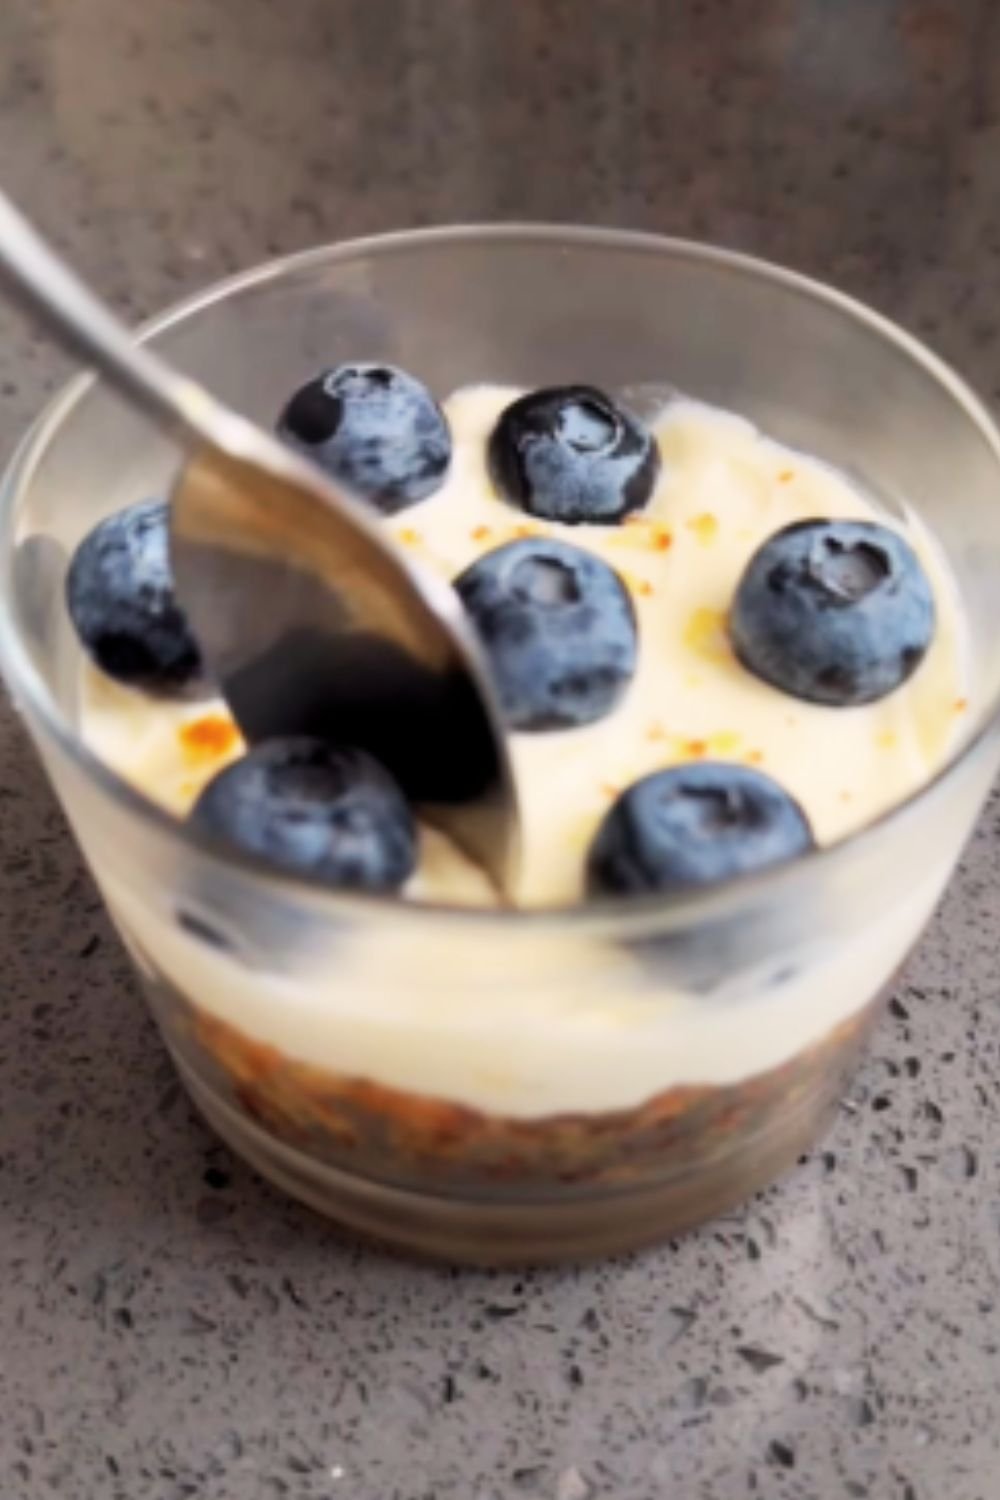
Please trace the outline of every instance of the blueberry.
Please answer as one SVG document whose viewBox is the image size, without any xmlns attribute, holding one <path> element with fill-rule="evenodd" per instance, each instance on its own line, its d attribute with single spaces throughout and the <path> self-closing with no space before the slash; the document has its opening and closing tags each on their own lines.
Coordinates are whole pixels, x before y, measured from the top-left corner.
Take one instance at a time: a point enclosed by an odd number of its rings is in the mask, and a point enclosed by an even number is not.
<svg viewBox="0 0 1000 1500">
<path fill-rule="evenodd" d="M 278 420 L 278 435 L 311 458 L 330 475 L 389 516 L 431 495 L 443 482 L 451 458 L 451 437 L 445 416 L 424 385 L 398 368 L 370 363 L 341 365 L 323 373 L 296 391 Z"/>
<path fill-rule="evenodd" d="M 792 524 L 771 536 L 752 557 L 740 581 L 730 612 L 729 629 L 734 650 L 744 666 L 758 677 L 797 698 L 832 706 L 858 705 L 885 697 L 906 680 L 920 664 L 934 634 L 935 609 L 931 587 L 911 546 L 897 532 L 871 522 L 814 520 Z"/>
<path fill-rule="evenodd" d="M 163 696 L 190 698 L 206 691 L 200 652 L 175 596 L 169 554 L 168 506 L 162 501 L 139 503 L 100 522 L 81 542 L 71 562 L 66 579 L 67 606 L 80 641 L 99 667 L 114 680 Z"/>
<path fill-rule="evenodd" d="M 672 892 L 710 885 L 796 857 L 814 846 L 809 824 L 800 806 L 773 779 L 751 768 L 724 762 L 703 761 L 674 767 L 647 776 L 622 792 L 602 822 L 588 855 L 588 890 L 591 895 Z"/>
<path fill-rule="evenodd" d="M 503 494 L 534 516 L 567 524 L 616 524 L 649 501 L 659 470 L 659 453 L 652 435 L 637 419 L 614 404 L 605 394 L 586 385 L 538 390 L 519 399 L 504 410 L 489 440 L 488 459 L 494 482 Z"/>
<path fill-rule="evenodd" d="M 195 824 L 285 869 L 308 874 L 334 887 L 381 891 L 398 889 L 412 873 L 416 860 L 416 832 L 411 812 L 398 786 L 378 762 L 358 749 L 332 747 L 322 740 L 298 737 L 263 741 L 217 775 L 202 792 L 190 815 Z"/>
<path fill-rule="evenodd" d="M 483 555 L 458 578 L 455 585 L 483 643 L 507 721 L 514 729 L 535 730 L 580 726 L 607 714 L 620 699 L 635 671 L 637 644 L 636 618 L 627 590 L 612 568 L 595 555 L 555 539 L 527 539 L 509 543 Z"/>
</svg>

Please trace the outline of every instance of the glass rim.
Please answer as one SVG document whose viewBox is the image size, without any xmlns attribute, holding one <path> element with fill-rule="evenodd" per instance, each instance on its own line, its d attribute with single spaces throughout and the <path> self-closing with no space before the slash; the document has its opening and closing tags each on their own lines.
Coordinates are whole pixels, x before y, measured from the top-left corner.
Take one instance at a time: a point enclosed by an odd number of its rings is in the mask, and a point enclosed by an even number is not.
<svg viewBox="0 0 1000 1500">
<path fill-rule="evenodd" d="M 969 730 L 929 779 L 877 817 L 829 845 L 815 847 L 795 859 L 691 893 L 604 899 L 529 908 L 468 906 L 453 902 L 408 901 L 397 894 L 337 891 L 305 876 L 282 871 L 184 823 L 112 770 L 94 754 L 58 708 L 21 639 L 9 599 L 0 596 L 0 668 L 15 690 L 15 697 L 98 792 L 169 844 L 194 849 L 211 863 L 253 882 L 275 887 L 313 907 L 387 921 L 500 926 L 506 931 L 587 929 L 594 936 L 635 936 L 652 928 L 664 935 L 722 918 L 763 898 L 775 899 L 808 872 L 822 873 L 913 815 L 972 754 L 1000 720 L 1000 687 L 979 709 Z M 819 302 L 892 344 L 942 386 L 994 453 L 1000 492 L 1000 430 L 975 392 L 948 364 L 913 335 L 865 303 L 818 280 L 765 259 L 703 242 L 636 231 L 556 223 L 511 222 L 436 226 L 384 233 L 321 245 L 271 259 L 218 280 L 139 324 L 135 337 L 147 342 L 227 299 L 314 267 L 340 265 L 360 258 L 404 254 L 414 249 L 514 243 L 637 253 L 710 264 L 737 275 L 759 279 Z M 16 511 L 45 452 L 57 441 L 63 423 L 100 379 L 93 371 L 76 375 L 47 402 L 19 442 L 0 479 L 0 547 L 6 555 L 13 549 Z"/>
</svg>

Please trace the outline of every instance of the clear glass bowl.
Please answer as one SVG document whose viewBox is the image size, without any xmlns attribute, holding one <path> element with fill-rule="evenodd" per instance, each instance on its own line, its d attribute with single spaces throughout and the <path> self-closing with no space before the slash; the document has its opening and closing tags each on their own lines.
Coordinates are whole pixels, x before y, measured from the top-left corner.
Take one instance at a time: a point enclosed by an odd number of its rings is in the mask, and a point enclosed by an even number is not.
<svg viewBox="0 0 1000 1500">
<path fill-rule="evenodd" d="M 79 655 L 62 600 L 66 562 L 79 538 L 104 514 L 168 488 L 177 455 L 101 386 L 85 378 L 57 399 L 16 454 L 0 496 L 0 661 L 136 967 L 165 1039 L 194 1098 L 216 1130 L 270 1179 L 356 1229 L 452 1259 L 500 1262 L 571 1258 L 620 1250 L 673 1233 L 722 1210 L 779 1174 L 816 1138 L 886 989 L 940 896 L 1000 759 L 996 711 L 1000 677 L 1000 449 L 989 416 L 950 371 L 901 330 L 833 291 L 776 268 L 706 247 L 620 233 L 497 226 L 391 236 L 291 257 L 217 286 L 152 325 L 149 341 L 239 409 L 267 424 L 295 386 L 325 363 L 362 356 L 411 367 L 439 393 L 482 379 L 525 386 L 580 380 L 633 393 L 671 387 L 745 414 L 775 437 L 849 470 L 890 509 L 911 505 L 933 528 L 961 585 L 975 650 L 973 704 L 966 740 L 941 774 L 900 808 L 836 847 L 694 899 L 548 913 L 466 912 L 320 892 L 210 849 L 96 762 L 75 730 Z"/>
</svg>

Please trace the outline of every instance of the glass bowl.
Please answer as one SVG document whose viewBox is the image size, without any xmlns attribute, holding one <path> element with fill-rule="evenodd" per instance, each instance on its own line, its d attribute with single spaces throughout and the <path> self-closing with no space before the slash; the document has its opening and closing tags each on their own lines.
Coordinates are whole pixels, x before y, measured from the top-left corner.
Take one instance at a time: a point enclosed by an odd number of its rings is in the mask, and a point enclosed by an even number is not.
<svg viewBox="0 0 1000 1500">
<path fill-rule="evenodd" d="M 519 1262 L 589 1257 L 651 1242 L 717 1214 L 783 1172 L 818 1136 L 886 991 L 942 892 L 1000 759 L 996 709 L 1000 679 L 1000 443 L 984 408 L 942 363 L 893 325 L 836 292 L 773 266 L 694 244 L 596 230 L 493 226 L 396 235 L 299 254 L 224 282 L 153 323 L 144 335 L 168 357 L 248 415 L 268 424 L 290 391 L 325 364 L 363 356 L 414 369 L 439 394 L 482 379 L 521 387 L 580 380 L 637 397 L 670 387 L 744 414 L 775 438 L 847 469 L 890 511 L 909 505 L 933 530 L 961 586 L 974 649 L 972 705 L 965 740 L 939 775 L 895 811 L 834 847 L 695 898 L 548 912 L 467 911 L 323 892 L 207 846 L 94 760 L 76 731 L 79 654 L 62 602 L 66 563 L 80 537 L 103 515 L 168 488 L 178 455 L 91 378 L 76 381 L 48 410 L 17 452 L 0 495 L 0 663 L 140 977 L 166 1043 L 193 1098 L 216 1131 L 268 1178 L 354 1229 L 452 1260 Z"/>
</svg>

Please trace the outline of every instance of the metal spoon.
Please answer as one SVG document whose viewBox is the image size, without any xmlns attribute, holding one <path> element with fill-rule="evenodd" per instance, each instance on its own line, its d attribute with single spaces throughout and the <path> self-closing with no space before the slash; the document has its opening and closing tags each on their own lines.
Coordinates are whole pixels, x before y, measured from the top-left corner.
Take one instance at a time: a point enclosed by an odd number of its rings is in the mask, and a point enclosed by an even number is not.
<svg viewBox="0 0 1000 1500">
<path fill-rule="evenodd" d="M 503 894 L 512 888 L 518 849 L 518 809 L 499 713 L 480 654 L 453 590 L 443 581 L 413 567 L 363 506 L 337 489 L 312 464 L 224 405 L 142 345 L 77 278 L 11 203 L 0 193 L 0 272 L 14 296 L 71 352 L 90 364 L 188 454 L 171 499 L 172 557 L 178 594 L 214 676 L 249 743 L 274 735 L 306 733 L 366 748 L 390 768 L 413 801 L 483 867 Z"/>
</svg>

